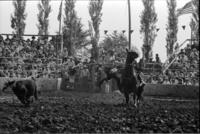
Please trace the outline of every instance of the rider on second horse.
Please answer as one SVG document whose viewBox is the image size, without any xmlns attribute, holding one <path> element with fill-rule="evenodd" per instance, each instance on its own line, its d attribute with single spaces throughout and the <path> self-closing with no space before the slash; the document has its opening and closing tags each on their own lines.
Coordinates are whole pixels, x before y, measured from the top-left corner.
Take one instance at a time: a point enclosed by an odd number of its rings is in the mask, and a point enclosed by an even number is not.
<svg viewBox="0 0 200 134">
<path fill-rule="evenodd" d="M 133 64 L 133 75 L 137 77 L 137 80 L 139 84 L 138 83 L 138 87 L 144 85 L 145 85 L 145 83 L 142 79 L 140 75 L 141 75 L 142 68 L 139 64 L 139 62 L 138 64 L 136 60 L 134 60 L 132 64 Z"/>
</svg>

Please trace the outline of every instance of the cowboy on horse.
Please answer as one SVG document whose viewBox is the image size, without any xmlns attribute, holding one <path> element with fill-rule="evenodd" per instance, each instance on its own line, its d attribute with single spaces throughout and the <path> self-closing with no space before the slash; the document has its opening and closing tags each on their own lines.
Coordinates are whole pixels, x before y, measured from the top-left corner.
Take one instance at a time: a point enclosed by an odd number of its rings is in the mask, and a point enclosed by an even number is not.
<svg viewBox="0 0 200 134">
<path fill-rule="evenodd" d="M 136 107 L 139 102 L 139 100 L 143 97 L 141 96 L 144 89 L 145 84 L 142 80 L 139 73 L 137 73 L 137 69 L 134 65 L 133 63 L 136 63 L 136 60 L 139 56 L 137 49 L 133 49 L 130 51 L 126 49 L 127 54 L 126 63 L 125 61 L 125 66 L 121 71 L 120 69 L 121 75 L 120 77 L 117 75 L 118 69 L 114 69 L 110 67 L 105 68 L 105 72 L 107 75 L 107 77 L 101 80 L 99 84 L 99 87 L 105 81 L 107 81 L 111 79 L 115 79 L 117 83 L 119 89 L 121 93 L 123 93 L 126 99 L 126 102 L 128 105 L 129 101 L 129 94 L 133 93 L 133 99 Z M 138 64 L 134 64 L 136 65 Z"/>
</svg>

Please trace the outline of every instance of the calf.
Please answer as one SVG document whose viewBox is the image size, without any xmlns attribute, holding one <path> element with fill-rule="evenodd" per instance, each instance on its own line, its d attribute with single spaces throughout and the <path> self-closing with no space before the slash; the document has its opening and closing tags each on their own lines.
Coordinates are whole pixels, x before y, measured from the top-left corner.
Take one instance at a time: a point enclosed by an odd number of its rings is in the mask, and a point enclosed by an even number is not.
<svg viewBox="0 0 200 134">
<path fill-rule="evenodd" d="M 33 96 L 37 101 L 38 97 L 36 82 L 34 80 L 30 80 L 28 79 L 26 80 L 22 80 L 14 81 L 16 80 L 6 82 L 4 85 L 3 89 L 2 90 L 3 92 L 7 89 L 9 88 L 12 89 L 12 90 L 17 97 L 20 101 L 20 102 L 26 106 L 29 106 L 31 101 L 33 101 Z"/>
</svg>

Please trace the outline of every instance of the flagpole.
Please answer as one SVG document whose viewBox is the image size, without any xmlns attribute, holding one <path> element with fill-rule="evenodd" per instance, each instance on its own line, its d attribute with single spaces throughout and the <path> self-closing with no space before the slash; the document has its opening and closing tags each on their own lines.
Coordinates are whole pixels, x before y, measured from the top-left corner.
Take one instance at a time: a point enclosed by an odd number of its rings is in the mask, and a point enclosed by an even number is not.
<svg viewBox="0 0 200 134">
<path fill-rule="evenodd" d="M 193 40 L 192 31 L 192 27 L 191 30 L 191 46 L 192 44 L 192 38 Z"/>
<path fill-rule="evenodd" d="M 130 0 L 128 0 L 128 10 L 129 18 L 128 16 L 129 24 L 128 32 L 129 36 L 129 51 L 131 48 L 131 13 L 130 4 Z"/>
<path fill-rule="evenodd" d="M 61 54 L 63 51 L 63 34 L 61 33 L 62 31 L 61 27 L 62 17 L 62 4 L 63 0 L 61 2 L 61 14 L 59 24 L 59 34 L 61 38 Z"/>
</svg>

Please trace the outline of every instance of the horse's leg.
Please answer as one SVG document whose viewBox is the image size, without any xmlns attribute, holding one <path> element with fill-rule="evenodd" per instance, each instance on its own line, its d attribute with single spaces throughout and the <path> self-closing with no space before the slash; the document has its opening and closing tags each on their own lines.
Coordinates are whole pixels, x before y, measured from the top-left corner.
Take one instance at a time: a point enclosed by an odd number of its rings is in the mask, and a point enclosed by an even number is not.
<svg viewBox="0 0 200 134">
<path fill-rule="evenodd" d="M 140 97 L 138 96 L 137 95 L 137 99 L 136 102 L 137 100 L 137 105 L 135 106 L 139 106 L 140 101 Z"/>
<path fill-rule="evenodd" d="M 133 93 L 133 104 L 135 104 L 135 93 Z"/>
<path fill-rule="evenodd" d="M 137 107 L 137 97 L 136 93 L 133 93 L 133 102 L 135 107 Z"/>
<path fill-rule="evenodd" d="M 124 94 L 124 95 L 126 99 L 126 104 L 130 103 L 129 102 L 129 95 L 126 91 Z"/>
</svg>

